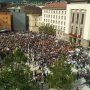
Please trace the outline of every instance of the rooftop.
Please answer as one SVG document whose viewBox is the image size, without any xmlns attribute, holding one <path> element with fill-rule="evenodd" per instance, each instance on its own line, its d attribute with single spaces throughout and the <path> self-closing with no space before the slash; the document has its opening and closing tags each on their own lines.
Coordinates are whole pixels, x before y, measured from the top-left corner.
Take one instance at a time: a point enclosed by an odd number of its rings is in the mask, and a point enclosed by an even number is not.
<svg viewBox="0 0 90 90">
<path fill-rule="evenodd" d="M 67 0 L 68 3 L 72 3 L 72 2 L 77 3 L 81 2 L 79 3 L 84 2 L 90 3 L 90 0 Z"/>
<path fill-rule="evenodd" d="M 67 3 L 68 2 L 52 2 L 54 3 L 46 4 L 44 8 L 43 6 L 43 9 L 48 9 L 46 8 L 51 9 L 66 9 Z"/>
<path fill-rule="evenodd" d="M 41 15 L 42 13 L 42 12 L 41 8 L 34 6 L 29 6 L 31 5 L 22 7 L 22 11 L 23 11 L 28 14 L 37 14 Z"/>
<path fill-rule="evenodd" d="M 89 0 L 72 0 L 70 1 L 77 2 L 85 2 Z"/>
<path fill-rule="evenodd" d="M 0 12 L 9 12 L 8 8 L 12 6 L 11 4 L 4 3 L 0 3 Z"/>
</svg>

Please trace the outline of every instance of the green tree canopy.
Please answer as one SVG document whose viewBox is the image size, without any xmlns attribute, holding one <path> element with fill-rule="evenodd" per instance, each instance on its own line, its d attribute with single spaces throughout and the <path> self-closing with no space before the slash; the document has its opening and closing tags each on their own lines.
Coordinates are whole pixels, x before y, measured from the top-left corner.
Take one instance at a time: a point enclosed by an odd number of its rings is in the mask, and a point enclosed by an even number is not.
<svg viewBox="0 0 90 90">
<path fill-rule="evenodd" d="M 75 79 L 74 75 L 71 73 L 71 68 L 72 66 L 66 62 L 66 59 L 64 55 L 62 55 L 58 58 L 60 59 L 56 61 L 52 67 L 52 65 L 49 67 L 51 71 L 51 74 L 48 76 L 47 81 L 49 85 L 50 88 L 55 88 L 59 90 L 69 90 L 67 89 L 71 88 L 72 84 Z"/>
<path fill-rule="evenodd" d="M 56 33 L 56 31 L 53 26 L 46 24 L 48 25 L 46 25 L 39 27 L 39 32 L 42 32 L 49 35 L 55 35 Z"/>
<path fill-rule="evenodd" d="M 5 57 L 2 63 L 2 68 L 0 70 L 0 90 L 36 90 L 35 87 L 36 89 L 34 81 L 32 79 L 32 74 L 29 67 L 26 65 L 24 64 L 27 62 L 27 58 L 26 57 L 20 49 L 16 49 L 13 54 L 11 54 Z"/>
</svg>

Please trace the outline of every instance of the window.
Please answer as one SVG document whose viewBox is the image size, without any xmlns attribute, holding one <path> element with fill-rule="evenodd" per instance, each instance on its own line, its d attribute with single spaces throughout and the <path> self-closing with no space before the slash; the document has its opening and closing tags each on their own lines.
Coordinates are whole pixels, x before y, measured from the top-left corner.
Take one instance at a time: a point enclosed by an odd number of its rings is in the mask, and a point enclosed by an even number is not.
<svg viewBox="0 0 90 90">
<path fill-rule="evenodd" d="M 53 15 L 53 18 L 55 18 L 55 15 Z"/>
<path fill-rule="evenodd" d="M 63 15 L 62 18 L 63 20 Z"/>
<path fill-rule="evenodd" d="M 74 21 L 74 12 L 72 18 L 72 24 Z"/>
<path fill-rule="evenodd" d="M 59 13 L 60 15 L 60 10 Z"/>
<path fill-rule="evenodd" d="M 8 19 L 8 17 L 5 18 Z"/>
<path fill-rule="evenodd" d="M 66 15 L 66 10 L 65 13 Z"/>
<path fill-rule="evenodd" d="M 47 18 L 46 21 L 47 23 Z"/>
<path fill-rule="evenodd" d="M 51 22 L 52 24 L 52 19 Z"/>
<path fill-rule="evenodd" d="M 82 28 L 80 28 L 80 36 L 82 36 Z"/>
<path fill-rule="evenodd" d="M 7 23 L 7 21 L 4 22 Z"/>
<path fill-rule="evenodd" d="M 75 35 L 77 35 L 77 30 L 78 28 L 76 26 Z"/>
<path fill-rule="evenodd" d="M 52 19 L 52 14 L 51 17 Z"/>
<path fill-rule="evenodd" d="M 62 31 L 62 26 L 61 29 Z"/>
<path fill-rule="evenodd" d="M 64 26 L 64 30 L 65 32 L 65 28 Z"/>
<path fill-rule="evenodd" d="M 89 48 L 90 46 L 90 41 L 89 43 Z"/>
<path fill-rule="evenodd" d="M 65 15 L 64 20 L 66 20 L 66 16 Z"/>
<path fill-rule="evenodd" d="M 37 26 L 36 22 L 35 25 L 36 26 Z"/>
<path fill-rule="evenodd" d="M 65 26 L 65 21 L 64 24 Z"/>
<path fill-rule="evenodd" d="M 76 23 L 78 23 L 79 19 L 79 13 L 77 13 L 77 18 Z"/>
<path fill-rule="evenodd" d="M 55 22 L 53 19 L 53 24 Z"/>
<path fill-rule="evenodd" d="M 61 26 L 63 23 L 63 21 L 61 21 Z"/>
<path fill-rule="evenodd" d="M 59 30 L 59 25 L 58 28 Z"/>
<path fill-rule="evenodd" d="M 84 14 L 82 14 L 81 23 L 82 25 L 84 22 Z"/>
<path fill-rule="evenodd" d="M 63 15 L 63 10 L 62 13 Z"/>
<path fill-rule="evenodd" d="M 73 31 L 73 25 L 71 28 L 71 32 L 70 32 L 72 35 Z"/>
<path fill-rule="evenodd" d="M 50 18 L 50 14 L 48 17 Z"/>
<path fill-rule="evenodd" d="M 57 15 L 56 18 L 57 20 Z"/>
<path fill-rule="evenodd" d="M 58 21 L 58 24 L 60 24 L 60 21 Z"/>
<path fill-rule="evenodd" d="M 78 40 L 79 45 L 81 42 L 81 40 Z"/>
</svg>

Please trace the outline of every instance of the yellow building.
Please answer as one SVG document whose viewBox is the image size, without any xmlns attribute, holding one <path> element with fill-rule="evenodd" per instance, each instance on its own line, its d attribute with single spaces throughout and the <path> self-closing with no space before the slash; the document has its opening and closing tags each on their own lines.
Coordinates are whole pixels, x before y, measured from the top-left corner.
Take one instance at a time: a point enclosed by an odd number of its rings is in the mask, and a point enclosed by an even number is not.
<svg viewBox="0 0 90 90">
<path fill-rule="evenodd" d="M 38 18 L 41 14 L 42 12 L 41 8 L 33 6 L 26 6 L 22 9 L 25 13 L 26 11 L 27 17 L 27 25 L 26 25 L 28 30 L 34 32 L 38 32 L 39 30 L 38 22 Z"/>
<path fill-rule="evenodd" d="M 10 12 L 6 11 L 0 11 L 0 30 L 4 30 L 11 31 L 11 18 L 12 16 Z"/>
</svg>

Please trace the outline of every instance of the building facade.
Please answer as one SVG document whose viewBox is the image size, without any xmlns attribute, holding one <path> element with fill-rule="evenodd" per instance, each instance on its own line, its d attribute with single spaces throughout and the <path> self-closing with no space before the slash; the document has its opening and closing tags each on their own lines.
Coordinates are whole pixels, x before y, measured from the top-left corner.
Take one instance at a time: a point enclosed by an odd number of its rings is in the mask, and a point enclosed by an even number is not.
<svg viewBox="0 0 90 90">
<path fill-rule="evenodd" d="M 38 24 L 38 20 L 37 20 L 39 16 L 36 14 L 27 14 L 27 16 L 29 20 L 29 25 L 28 23 L 29 27 L 29 31 L 36 32 L 40 31 L 39 30 Z"/>
<path fill-rule="evenodd" d="M 27 19 L 26 18 L 27 22 L 26 24 L 28 24 L 26 26 L 29 31 L 35 32 L 39 32 L 38 19 L 38 18 L 41 14 L 42 13 L 41 8 L 34 6 L 26 6 L 22 8 L 22 11 L 26 13 L 26 17 Z"/>
<path fill-rule="evenodd" d="M 21 32 L 25 32 L 26 30 L 26 14 L 22 12 L 14 12 L 12 13 L 13 15 L 13 19 L 12 17 L 13 21 L 13 30 L 17 32 L 17 31 Z"/>
<path fill-rule="evenodd" d="M 11 31 L 12 27 L 12 14 L 10 12 L 4 11 L 0 11 L 0 30 L 2 30 Z"/>
<path fill-rule="evenodd" d="M 38 20 L 38 25 L 39 27 L 43 25 L 42 20 L 42 16 L 40 16 L 36 19 Z"/>
<path fill-rule="evenodd" d="M 48 4 L 46 6 L 42 8 L 42 23 L 46 24 L 44 25 L 48 24 L 53 26 L 54 28 L 55 30 L 56 28 L 56 35 L 57 39 L 58 39 L 62 38 L 66 28 L 66 7 L 67 3 L 65 2 L 56 2 Z"/>
<path fill-rule="evenodd" d="M 66 38 L 73 43 L 77 43 L 82 45 L 82 46 L 86 47 L 90 46 L 90 18 L 89 20 L 90 13 L 89 9 L 90 7 L 90 3 L 88 3 L 83 0 L 84 1 L 80 3 L 81 2 L 78 0 L 79 2 L 79 3 L 74 1 L 75 2 L 68 4 L 67 5 L 67 13 L 66 24 L 66 28 L 65 32 L 66 34 Z"/>
<path fill-rule="evenodd" d="M 17 7 L 11 7 L 7 9 L 12 13 L 12 27 L 13 31 L 19 32 L 17 31 L 21 32 L 25 32 L 26 30 L 26 14 L 23 12 L 22 11 L 20 6 L 15 6 Z"/>
</svg>

